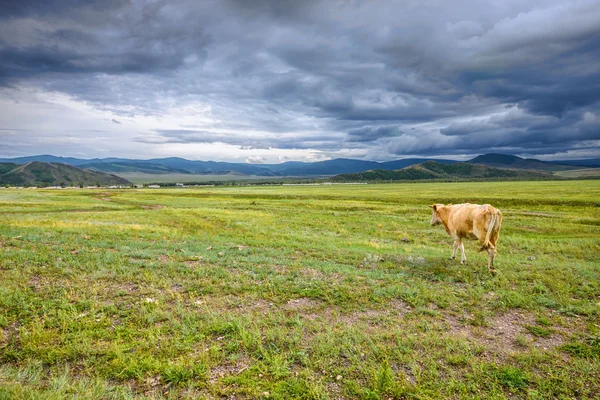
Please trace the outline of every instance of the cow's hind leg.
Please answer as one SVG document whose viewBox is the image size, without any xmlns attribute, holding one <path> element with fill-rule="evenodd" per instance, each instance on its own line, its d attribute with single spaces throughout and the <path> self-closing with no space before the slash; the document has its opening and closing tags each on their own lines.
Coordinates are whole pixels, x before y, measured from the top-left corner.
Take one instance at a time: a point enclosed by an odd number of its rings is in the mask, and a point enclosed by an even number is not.
<svg viewBox="0 0 600 400">
<path fill-rule="evenodd" d="M 496 251 L 495 247 L 493 246 L 492 246 L 488 248 L 488 266 L 489 272 L 493 275 L 497 274 L 496 273 L 496 269 L 495 269 L 493 264 Z"/>
</svg>

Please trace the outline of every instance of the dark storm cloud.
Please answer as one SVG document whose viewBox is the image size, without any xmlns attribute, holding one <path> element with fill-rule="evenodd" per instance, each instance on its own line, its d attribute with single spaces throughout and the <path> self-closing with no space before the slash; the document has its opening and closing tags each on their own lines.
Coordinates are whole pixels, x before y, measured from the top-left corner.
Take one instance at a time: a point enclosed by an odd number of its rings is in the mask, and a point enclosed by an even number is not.
<svg viewBox="0 0 600 400">
<path fill-rule="evenodd" d="M 75 8 L 87 7 L 99 10 L 110 10 L 122 4 L 130 2 L 126 0 L 105 0 L 101 1 L 89 0 L 5 0 L 0 3 L 1 10 L 0 19 L 20 17 L 43 16 L 63 13 L 67 10 Z"/>
<path fill-rule="evenodd" d="M 195 104 L 204 105 L 212 120 L 196 129 L 155 129 L 139 135 L 135 141 L 150 144 L 224 143 L 247 148 L 313 149 L 328 152 L 355 150 L 382 158 L 413 154 L 438 155 L 487 152 L 493 150 L 505 152 L 551 154 L 560 151 L 598 147 L 600 137 L 600 1 L 509 1 L 486 4 L 473 0 L 454 2 L 366 2 L 249 0 L 201 1 L 51 1 L 3 2 L 0 20 L 0 86 L 32 85 L 64 93 L 121 117 L 148 115 L 167 118 L 174 108 Z"/>
<path fill-rule="evenodd" d="M 384 126 L 372 127 L 367 126 L 359 128 L 348 131 L 348 135 L 347 140 L 353 142 L 369 142 L 388 137 L 399 136 L 399 130 L 397 126 Z"/>
<path fill-rule="evenodd" d="M 23 78 L 43 78 L 56 81 L 66 75 L 105 73 L 111 74 L 142 73 L 173 70 L 183 65 L 185 57 L 196 56 L 203 57 L 208 38 L 203 32 L 201 24 L 190 24 L 189 17 L 180 15 L 167 5 L 158 3 L 136 4 L 125 1 L 81 2 L 62 0 L 64 1 L 9 3 L 8 13 L 2 15 L 14 17 L 3 20 L 0 29 L 0 83 L 10 83 Z M 179 25 L 182 19 L 186 21 L 185 28 Z"/>
</svg>

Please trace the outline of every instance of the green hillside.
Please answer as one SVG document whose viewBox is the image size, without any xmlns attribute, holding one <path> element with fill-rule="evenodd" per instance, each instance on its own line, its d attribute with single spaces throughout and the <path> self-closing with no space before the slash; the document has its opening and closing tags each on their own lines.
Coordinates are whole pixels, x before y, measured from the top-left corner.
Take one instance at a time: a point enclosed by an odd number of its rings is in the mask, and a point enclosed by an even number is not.
<svg viewBox="0 0 600 400">
<path fill-rule="evenodd" d="M 39 162 L 31 162 L 23 165 L 19 165 L 7 163 L 0 163 L 0 184 L 4 185 L 8 184 L 16 186 L 34 186 L 38 185 L 47 186 L 57 186 L 63 184 L 67 186 L 82 184 L 85 185 L 93 185 L 97 184 L 106 185 L 126 185 L 130 184 L 129 180 L 113 175 L 79 168 L 64 164 Z"/>
<path fill-rule="evenodd" d="M 172 168 L 161 164 L 144 162 L 120 162 L 102 163 L 92 163 L 80 165 L 80 168 L 83 168 L 96 171 L 115 174 L 130 173 L 162 174 L 169 174 L 173 173 L 186 174 L 190 174 L 190 171 L 181 169 Z"/>
<path fill-rule="evenodd" d="M 485 165 L 490 167 L 499 168 L 522 169 L 527 170 L 550 171 L 565 171 L 579 169 L 580 167 L 569 165 L 563 165 L 530 158 L 526 159 L 516 156 L 490 153 L 490 154 L 481 155 L 473 159 L 468 161 L 468 163 Z"/>
<path fill-rule="evenodd" d="M 386 180 L 401 181 L 424 180 L 458 180 L 481 179 L 501 180 L 504 179 L 547 179 L 553 177 L 552 173 L 540 171 L 531 171 L 495 168 L 477 164 L 463 163 L 445 164 L 432 161 L 428 161 L 423 163 L 406 167 L 402 169 L 393 171 L 377 170 L 373 170 L 360 173 L 338 175 L 330 179 L 335 182 L 360 181 L 381 181 Z"/>
<path fill-rule="evenodd" d="M 0 175 L 4 174 L 20 166 L 18 165 L 20 164 L 11 163 L 0 163 Z"/>
</svg>

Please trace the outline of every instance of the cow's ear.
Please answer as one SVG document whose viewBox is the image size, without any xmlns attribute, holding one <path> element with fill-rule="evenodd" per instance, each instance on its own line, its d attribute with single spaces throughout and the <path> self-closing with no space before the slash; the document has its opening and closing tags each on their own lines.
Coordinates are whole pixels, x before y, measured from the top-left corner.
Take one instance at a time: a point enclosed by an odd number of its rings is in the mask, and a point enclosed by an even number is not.
<svg viewBox="0 0 600 400">
<path fill-rule="evenodd" d="M 437 211 L 437 206 L 438 205 L 434 204 L 430 206 L 434 211 Z"/>
</svg>

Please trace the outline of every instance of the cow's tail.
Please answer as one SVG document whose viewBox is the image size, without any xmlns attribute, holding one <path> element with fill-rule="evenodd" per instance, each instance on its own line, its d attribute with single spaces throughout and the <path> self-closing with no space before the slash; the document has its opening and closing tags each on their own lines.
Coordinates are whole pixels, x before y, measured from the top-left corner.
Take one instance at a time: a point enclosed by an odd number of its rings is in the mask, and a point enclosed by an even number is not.
<svg viewBox="0 0 600 400">
<path fill-rule="evenodd" d="M 486 250 L 490 248 L 494 248 L 494 246 L 490 243 L 490 239 L 493 232 L 498 230 L 499 226 L 500 219 L 499 214 L 497 210 L 490 210 L 490 219 L 488 227 L 484 241 L 480 249 L 480 251 Z"/>
</svg>

